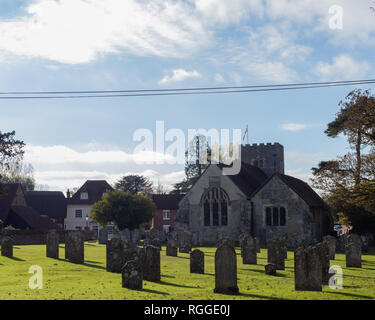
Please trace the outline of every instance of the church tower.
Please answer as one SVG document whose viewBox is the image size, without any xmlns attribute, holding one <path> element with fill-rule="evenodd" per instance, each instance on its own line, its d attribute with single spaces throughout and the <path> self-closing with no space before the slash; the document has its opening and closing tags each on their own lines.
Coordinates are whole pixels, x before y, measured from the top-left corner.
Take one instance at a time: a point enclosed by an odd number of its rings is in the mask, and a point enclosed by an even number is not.
<svg viewBox="0 0 375 320">
<path fill-rule="evenodd" d="M 266 144 L 262 143 L 260 144 L 253 144 L 251 145 L 247 144 L 241 146 L 241 158 L 243 162 L 260 168 L 269 176 L 275 173 L 279 173 L 284 174 L 284 148 L 281 144 L 277 143 L 268 143 Z"/>
</svg>

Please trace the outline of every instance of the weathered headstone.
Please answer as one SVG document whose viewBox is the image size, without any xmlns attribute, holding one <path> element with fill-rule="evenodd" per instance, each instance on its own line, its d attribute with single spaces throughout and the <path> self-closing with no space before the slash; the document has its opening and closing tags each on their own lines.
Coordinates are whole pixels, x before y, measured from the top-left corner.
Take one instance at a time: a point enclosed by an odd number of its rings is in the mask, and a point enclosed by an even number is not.
<svg viewBox="0 0 375 320">
<path fill-rule="evenodd" d="M 151 245 L 157 247 L 160 251 L 162 247 L 162 241 L 158 238 L 153 238 L 150 243 Z"/>
<path fill-rule="evenodd" d="M 13 242 L 11 238 L 9 237 L 4 237 L 1 242 L 1 255 L 7 257 L 13 257 Z"/>
<path fill-rule="evenodd" d="M 144 274 L 144 279 L 148 281 L 159 282 L 161 277 L 160 264 L 160 249 L 154 246 L 148 246 L 146 247 L 145 248 L 145 259 L 143 268 Z"/>
<path fill-rule="evenodd" d="M 276 265 L 277 270 L 285 270 L 285 248 L 281 245 L 283 244 L 278 241 L 278 239 L 268 239 L 267 243 L 268 263 L 271 263 Z"/>
<path fill-rule="evenodd" d="M 179 234 L 179 252 L 182 253 L 190 253 L 190 252 L 192 248 L 192 236 L 191 232 L 185 231 L 184 231 Z"/>
<path fill-rule="evenodd" d="M 141 231 L 139 229 L 135 229 L 131 231 L 131 240 L 134 245 L 137 246 L 139 245 L 139 242 L 141 238 Z"/>
<path fill-rule="evenodd" d="M 136 258 L 135 259 L 127 261 L 122 269 L 122 287 L 134 290 L 141 290 L 143 286 L 143 273 L 141 264 L 140 259 Z"/>
<path fill-rule="evenodd" d="M 260 242 L 258 238 L 254 238 L 256 245 L 257 254 L 258 253 L 262 252 L 261 251 Z"/>
<path fill-rule="evenodd" d="M 268 275 L 276 275 L 276 265 L 271 263 L 267 263 L 269 264 L 265 265 L 265 273 Z"/>
<path fill-rule="evenodd" d="M 66 254 L 70 262 L 78 264 L 83 264 L 84 262 L 84 240 L 83 235 L 81 231 L 70 231 L 67 235 L 66 240 L 65 238 L 66 243 L 65 250 L 69 251 Z"/>
<path fill-rule="evenodd" d="M 295 266 L 295 291 L 322 291 L 322 266 L 318 247 L 314 246 L 310 246 L 308 247 L 300 247 L 296 249 L 294 254 L 295 260 L 294 262 Z"/>
<path fill-rule="evenodd" d="M 241 256 L 243 256 L 243 250 L 244 240 L 247 236 L 252 235 L 248 232 L 243 232 L 245 233 L 240 234 L 239 239 L 239 243 L 241 252 Z M 219 247 L 222 243 L 221 241 L 217 241 L 217 247 Z"/>
<path fill-rule="evenodd" d="M 346 261 L 346 267 L 362 268 L 361 267 L 361 252 L 362 242 L 360 236 L 356 234 L 349 234 L 347 238 L 346 247 L 345 245 Z"/>
<path fill-rule="evenodd" d="M 106 269 L 108 272 L 119 273 L 121 272 L 123 265 L 124 267 L 125 259 L 124 257 L 125 253 L 126 248 L 127 250 L 126 242 L 117 237 L 115 238 L 110 239 L 112 240 L 108 240 L 106 247 Z"/>
<path fill-rule="evenodd" d="M 242 246 L 243 250 L 243 254 L 242 256 L 243 260 L 243 264 L 257 264 L 257 251 L 255 239 L 249 235 L 247 235 L 243 240 L 243 244 Z"/>
<path fill-rule="evenodd" d="M 204 274 L 204 254 L 201 250 L 197 249 L 194 249 L 190 254 L 190 271 L 191 273 L 195 273 Z"/>
<path fill-rule="evenodd" d="M 55 230 L 49 230 L 46 236 L 46 256 L 50 258 L 58 259 L 59 257 L 59 235 L 57 231 Z"/>
<path fill-rule="evenodd" d="M 99 235 L 98 240 L 99 244 L 107 244 L 108 238 L 108 232 L 106 228 L 103 228 L 99 230 Z"/>
<path fill-rule="evenodd" d="M 233 294 L 238 294 L 239 290 L 237 284 L 237 258 L 235 248 L 225 243 L 216 250 L 215 257 L 215 286 L 214 293 Z"/>
<path fill-rule="evenodd" d="M 329 272 L 330 266 L 330 254 L 328 244 L 325 242 L 323 242 L 316 245 L 319 251 L 319 255 L 321 260 L 322 268 L 322 283 L 324 284 L 328 284 L 330 277 L 331 276 Z"/>
<path fill-rule="evenodd" d="M 323 242 L 325 242 L 328 246 L 329 250 L 329 254 L 330 260 L 334 260 L 335 259 L 336 245 L 336 238 L 330 235 L 328 235 L 323 237 Z"/>
</svg>

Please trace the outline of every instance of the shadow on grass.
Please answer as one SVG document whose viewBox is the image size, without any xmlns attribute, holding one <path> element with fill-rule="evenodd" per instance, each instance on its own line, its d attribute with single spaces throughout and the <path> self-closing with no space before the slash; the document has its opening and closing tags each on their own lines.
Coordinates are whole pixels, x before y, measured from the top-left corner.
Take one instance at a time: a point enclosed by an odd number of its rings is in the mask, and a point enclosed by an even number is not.
<svg viewBox="0 0 375 320">
<path fill-rule="evenodd" d="M 183 285 L 179 284 L 173 283 L 162 281 L 161 281 L 158 283 L 165 285 L 173 286 L 176 287 L 187 288 L 196 289 L 196 287 Z"/>
<path fill-rule="evenodd" d="M 12 256 L 14 257 L 5 257 L 4 255 L 4 258 L 6 258 L 16 261 L 26 261 L 23 259 L 19 258 Z"/>
<path fill-rule="evenodd" d="M 186 259 L 190 259 L 190 257 L 177 256 L 175 257 L 174 258 Z"/>
<path fill-rule="evenodd" d="M 335 292 L 330 291 L 326 291 L 325 293 L 332 294 L 337 294 L 351 297 L 355 297 L 367 299 L 374 299 L 375 297 L 369 296 L 358 294 L 350 293 L 340 292 L 336 290 Z"/>
<path fill-rule="evenodd" d="M 279 300 L 287 300 L 289 299 L 274 297 L 270 296 L 266 296 L 254 294 L 246 293 L 241 293 L 241 292 L 237 295 L 241 296 L 250 297 L 258 299 L 262 299 Z"/>
<path fill-rule="evenodd" d="M 101 264 L 101 262 L 89 260 L 85 260 L 85 262 L 92 264 Z"/>
<path fill-rule="evenodd" d="M 140 291 L 145 292 L 151 293 L 155 294 L 164 295 L 169 295 L 168 293 L 160 291 L 149 289 L 144 289 L 144 288 Z"/>
<path fill-rule="evenodd" d="M 240 269 L 244 271 L 256 272 L 261 273 L 265 275 L 266 275 L 265 270 L 251 269 Z M 278 271 L 275 275 L 272 276 L 277 277 L 287 277 L 287 275 L 279 273 Z M 281 269 L 280 271 L 282 271 Z"/>
<path fill-rule="evenodd" d="M 103 266 L 100 266 L 98 265 L 85 262 L 84 264 L 83 262 L 83 265 L 89 267 L 99 269 L 105 270 L 107 269 Z"/>
<path fill-rule="evenodd" d="M 165 275 L 161 275 L 161 277 L 168 278 L 175 278 L 175 276 Z"/>
</svg>

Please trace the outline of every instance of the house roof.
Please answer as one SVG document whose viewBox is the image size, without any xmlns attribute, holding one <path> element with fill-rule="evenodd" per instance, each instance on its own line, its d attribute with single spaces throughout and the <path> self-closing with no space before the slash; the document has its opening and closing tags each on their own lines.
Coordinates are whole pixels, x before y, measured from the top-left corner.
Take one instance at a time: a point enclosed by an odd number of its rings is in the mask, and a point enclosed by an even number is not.
<svg viewBox="0 0 375 320">
<path fill-rule="evenodd" d="M 181 200 L 185 195 L 186 194 L 153 194 L 152 197 L 153 202 L 155 203 L 157 211 L 158 210 L 178 210 L 179 206 L 178 205 Z"/>
<path fill-rule="evenodd" d="M 307 183 L 297 178 L 282 174 L 276 173 L 270 177 L 261 185 L 254 192 L 250 197 L 253 197 L 271 180 L 276 176 L 278 177 L 290 188 L 300 197 L 305 201 L 307 205 L 311 207 L 328 208 L 327 204 L 323 200 Z"/>
<path fill-rule="evenodd" d="M 28 206 L 31 207 L 37 211 L 42 215 L 46 215 L 54 219 L 59 220 L 63 220 L 66 216 L 66 212 L 67 200 L 62 192 L 54 191 L 26 191 L 25 194 L 25 198 Z"/>
<path fill-rule="evenodd" d="M 0 219 L 4 222 L 7 217 L 9 211 L 12 204 L 13 200 L 16 195 L 18 189 L 21 185 L 17 183 L 6 183 L 8 184 L 3 184 L 4 194 L 0 194 Z"/>
<path fill-rule="evenodd" d="M 15 214 L 20 218 L 26 222 L 30 227 L 32 229 L 42 230 L 57 229 L 57 226 L 50 218 L 41 216 L 40 215 L 37 211 L 30 207 L 20 206 L 12 206 L 10 210 L 10 214 Z"/>
<path fill-rule="evenodd" d="M 86 204 L 91 205 L 101 200 L 103 195 L 106 191 L 111 190 L 112 192 L 113 188 L 104 180 L 87 180 L 78 191 L 74 193 L 74 195 L 70 198 L 66 200 L 68 200 L 68 204 Z M 80 199 L 81 193 L 85 192 L 89 193 L 88 194 L 88 199 L 84 200 L 85 199 Z"/>
<path fill-rule="evenodd" d="M 257 167 L 248 164 L 241 161 L 241 167 L 240 172 L 236 175 L 228 175 L 229 179 L 231 179 L 234 184 L 248 197 L 250 197 L 252 193 L 264 183 L 267 179 L 267 175 L 262 170 Z M 218 167 L 222 169 L 229 166 L 222 164 L 218 164 Z"/>
</svg>

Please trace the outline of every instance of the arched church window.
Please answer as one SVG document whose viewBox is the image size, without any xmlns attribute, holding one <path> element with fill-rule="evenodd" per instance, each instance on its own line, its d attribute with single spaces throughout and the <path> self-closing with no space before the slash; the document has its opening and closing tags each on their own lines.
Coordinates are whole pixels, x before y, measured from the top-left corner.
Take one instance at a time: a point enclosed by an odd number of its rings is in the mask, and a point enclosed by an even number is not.
<svg viewBox="0 0 375 320">
<path fill-rule="evenodd" d="M 217 187 L 213 187 L 206 191 L 202 199 L 203 208 L 204 224 L 206 226 L 224 226 L 228 225 L 228 211 L 229 199 L 225 191 Z"/>
</svg>

